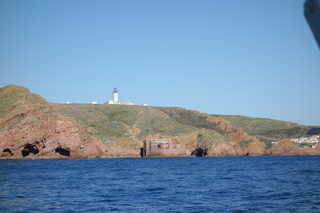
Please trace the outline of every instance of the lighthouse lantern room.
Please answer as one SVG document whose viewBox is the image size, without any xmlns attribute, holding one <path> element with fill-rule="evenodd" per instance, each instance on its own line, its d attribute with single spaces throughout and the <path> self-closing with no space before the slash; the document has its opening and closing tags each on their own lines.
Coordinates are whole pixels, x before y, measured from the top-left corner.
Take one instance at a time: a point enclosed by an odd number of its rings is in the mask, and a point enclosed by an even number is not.
<svg viewBox="0 0 320 213">
<path fill-rule="evenodd" d="M 113 99 L 113 100 L 115 103 L 119 101 L 118 96 L 117 88 L 115 87 L 114 86 Z"/>
</svg>

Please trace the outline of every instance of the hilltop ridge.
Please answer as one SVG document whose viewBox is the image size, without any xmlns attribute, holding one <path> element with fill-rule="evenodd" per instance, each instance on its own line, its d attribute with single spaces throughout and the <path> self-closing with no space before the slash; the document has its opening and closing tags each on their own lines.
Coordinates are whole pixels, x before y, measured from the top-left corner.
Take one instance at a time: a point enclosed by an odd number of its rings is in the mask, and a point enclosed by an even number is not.
<svg viewBox="0 0 320 213">
<path fill-rule="evenodd" d="M 109 157 L 139 157 L 140 149 L 144 140 L 159 138 L 169 138 L 173 143 L 185 145 L 187 151 L 185 156 L 189 156 L 195 149 L 201 148 L 206 149 L 209 156 L 266 155 L 270 154 L 261 134 L 257 128 L 249 129 L 245 125 L 223 116 L 216 116 L 176 107 L 160 107 L 140 106 L 93 104 L 60 104 L 50 103 L 40 96 L 32 93 L 25 87 L 10 85 L 0 89 L 0 148 L 2 158 L 8 159 L 13 158 L 76 158 Z M 293 124 L 287 128 L 308 128 Z M 278 150 L 277 155 L 282 153 Z M 312 152 L 301 152 L 302 154 Z M 263 122 L 258 124 L 263 126 Z"/>
<path fill-rule="evenodd" d="M 280 141 L 288 138 L 307 137 L 306 132 L 312 127 L 292 122 L 275 120 L 266 118 L 256 118 L 247 116 L 233 115 L 214 115 L 222 118 L 228 121 L 232 125 L 237 128 L 241 128 L 249 134 L 258 138 L 262 141 L 266 143 L 267 147 L 271 148 L 271 141 Z"/>
</svg>

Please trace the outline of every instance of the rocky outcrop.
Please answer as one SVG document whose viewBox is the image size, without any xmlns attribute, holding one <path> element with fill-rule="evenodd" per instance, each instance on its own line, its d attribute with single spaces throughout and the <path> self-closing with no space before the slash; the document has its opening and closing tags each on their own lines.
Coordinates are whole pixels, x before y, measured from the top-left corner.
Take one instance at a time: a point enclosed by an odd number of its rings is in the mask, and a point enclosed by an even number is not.
<svg viewBox="0 0 320 213">
<path fill-rule="evenodd" d="M 264 146 L 264 143 L 262 143 L 256 139 L 256 140 L 247 147 L 244 151 L 246 156 L 255 156 L 264 155 L 268 155 L 270 154 L 269 151 L 266 150 Z"/>
<path fill-rule="evenodd" d="M 11 122 L 7 122 L 6 125 L 2 125 L 0 131 L 0 136 L 1 146 L 3 149 L 2 157 L 8 157 L 8 153 L 12 157 L 18 158 L 22 157 L 25 158 L 27 157 L 32 158 L 36 157 L 47 158 L 58 158 L 63 157 L 76 158 L 80 158 L 98 156 L 121 156 L 123 152 L 119 146 L 118 150 L 114 147 L 109 147 L 100 140 L 93 136 L 86 133 L 74 123 L 70 121 L 65 117 L 58 114 L 53 114 L 48 117 L 41 112 L 37 112 L 37 108 L 31 108 L 29 113 L 25 113 L 24 118 L 15 119 L 11 119 Z M 38 113 L 38 117 L 34 115 Z M 133 153 L 132 154 L 137 155 L 137 153 Z"/>
<path fill-rule="evenodd" d="M 227 121 L 220 117 L 214 116 L 194 110 L 188 110 L 181 108 L 165 107 L 159 108 L 161 107 L 157 108 L 162 111 L 181 123 L 192 126 L 202 128 L 209 130 L 213 130 L 221 135 L 226 138 L 225 141 L 229 140 L 236 143 L 240 143 L 244 141 L 253 141 L 253 138 L 246 133 L 240 128 L 235 128 Z"/>
<path fill-rule="evenodd" d="M 300 147 L 299 145 L 292 141 L 288 139 L 284 139 L 286 140 L 281 141 L 275 146 L 273 147 L 269 150 L 272 155 L 319 155 L 320 153 L 320 149 L 319 144 L 316 148 L 308 147 Z"/>
<path fill-rule="evenodd" d="M 4 158 L 82 158 L 99 156 L 100 157 L 105 157 L 120 156 L 130 154 L 137 156 L 138 152 L 121 147 L 109 147 L 103 142 L 94 136 L 87 133 L 83 130 L 66 116 L 62 114 L 56 109 L 54 105 L 47 102 L 43 99 L 31 93 L 24 88 L 10 86 L 0 89 L 1 100 L 9 99 L 13 101 L 6 107 L 2 101 L 0 124 L 0 152 L 0 156 Z"/>
<path fill-rule="evenodd" d="M 222 143 L 212 146 L 210 150 L 208 151 L 208 155 L 211 156 L 242 156 L 244 155 L 244 151 L 242 149 L 238 144 L 234 143 Z"/>
</svg>

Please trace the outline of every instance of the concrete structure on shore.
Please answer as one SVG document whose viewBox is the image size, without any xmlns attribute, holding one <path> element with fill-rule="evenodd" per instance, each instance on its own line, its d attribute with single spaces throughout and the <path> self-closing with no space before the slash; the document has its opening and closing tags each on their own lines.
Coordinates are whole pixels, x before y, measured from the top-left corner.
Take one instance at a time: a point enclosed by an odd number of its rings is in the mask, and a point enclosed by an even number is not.
<svg viewBox="0 0 320 213">
<path fill-rule="evenodd" d="M 113 100 L 111 100 L 104 103 L 107 104 L 111 104 L 126 105 L 132 105 L 134 104 L 129 101 L 119 101 L 118 92 L 116 87 L 115 86 L 113 93 Z"/>
<path fill-rule="evenodd" d="M 180 156 L 185 156 L 190 155 L 184 144 L 173 144 L 170 139 L 153 139 L 151 140 L 147 140 L 143 141 L 143 148 L 141 148 L 141 157 L 161 157 Z"/>
</svg>

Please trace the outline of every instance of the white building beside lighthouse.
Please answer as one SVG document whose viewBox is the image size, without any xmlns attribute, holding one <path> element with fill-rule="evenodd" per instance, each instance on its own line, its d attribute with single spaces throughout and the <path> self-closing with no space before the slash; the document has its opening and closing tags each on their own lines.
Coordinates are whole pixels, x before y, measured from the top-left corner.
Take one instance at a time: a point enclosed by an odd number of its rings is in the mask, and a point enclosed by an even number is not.
<svg viewBox="0 0 320 213">
<path fill-rule="evenodd" d="M 113 93 L 113 100 L 111 100 L 104 103 L 107 104 L 112 104 L 127 105 L 132 105 L 134 104 L 129 101 L 119 101 L 118 92 L 116 87 L 115 86 Z"/>
</svg>

